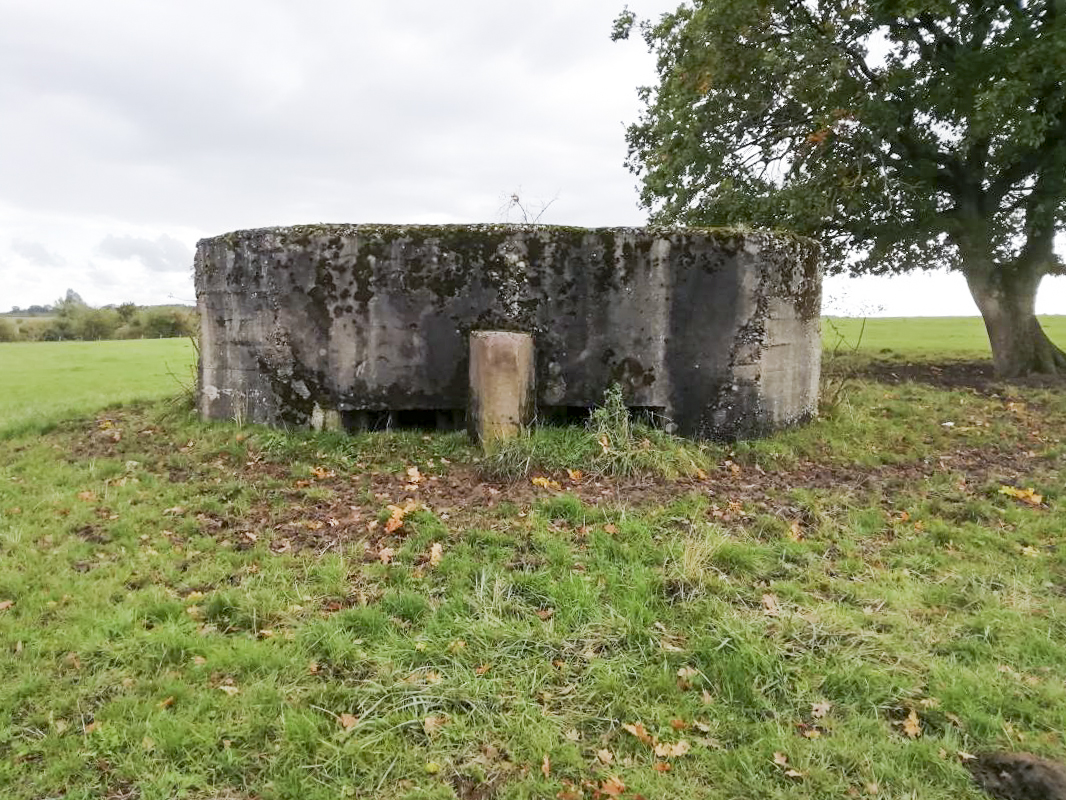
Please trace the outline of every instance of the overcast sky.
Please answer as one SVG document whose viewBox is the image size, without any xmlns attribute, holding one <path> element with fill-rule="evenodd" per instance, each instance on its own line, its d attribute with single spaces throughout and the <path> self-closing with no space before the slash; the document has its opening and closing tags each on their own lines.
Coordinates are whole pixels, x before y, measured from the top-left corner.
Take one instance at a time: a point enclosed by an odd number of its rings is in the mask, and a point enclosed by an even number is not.
<svg viewBox="0 0 1066 800">
<path fill-rule="evenodd" d="M 542 0 L 530 4 L 483 0 L 91 0 L 0 0 L 0 310 L 53 302 L 72 287 L 91 304 L 193 302 L 192 251 L 198 238 L 247 227 L 318 222 L 452 223 L 519 220 L 506 201 L 515 192 L 534 213 L 551 200 L 541 222 L 574 225 L 642 225 L 647 218 L 638 206 L 634 177 L 625 170 L 624 126 L 638 117 L 637 85 L 654 83 L 653 62 L 638 39 L 612 44 L 609 29 L 626 0 Z M 977 313 L 960 277 L 936 274 L 888 280 L 832 281 L 827 285 L 828 308 L 838 312 L 897 315 Z M 1066 281 L 1045 281 L 1038 310 L 1066 314 Z M 627 0 L 638 15 L 656 15 L 677 5 L 663 0 Z"/>
</svg>

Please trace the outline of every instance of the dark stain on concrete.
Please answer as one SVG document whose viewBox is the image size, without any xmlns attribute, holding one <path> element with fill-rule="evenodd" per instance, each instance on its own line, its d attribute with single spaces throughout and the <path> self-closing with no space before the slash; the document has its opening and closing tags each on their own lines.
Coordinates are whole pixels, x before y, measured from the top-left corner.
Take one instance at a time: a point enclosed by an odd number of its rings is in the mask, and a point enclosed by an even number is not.
<svg viewBox="0 0 1066 800">
<path fill-rule="evenodd" d="M 239 415 L 256 422 L 308 424 L 317 409 L 343 412 L 464 408 L 467 402 L 467 337 L 472 330 L 499 329 L 533 333 L 537 349 L 538 401 L 549 407 L 587 407 L 597 403 L 610 383 L 620 383 L 631 406 L 663 409 L 683 435 L 723 438 L 754 435 L 808 418 L 815 410 L 818 378 L 820 282 L 817 245 L 803 238 L 771 233 L 665 228 L 584 228 L 508 225 L 440 226 L 319 225 L 241 231 L 200 241 L 196 257 L 196 284 L 204 344 L 200 372 L 200 410 L 209 419 Z"/>
</svg>

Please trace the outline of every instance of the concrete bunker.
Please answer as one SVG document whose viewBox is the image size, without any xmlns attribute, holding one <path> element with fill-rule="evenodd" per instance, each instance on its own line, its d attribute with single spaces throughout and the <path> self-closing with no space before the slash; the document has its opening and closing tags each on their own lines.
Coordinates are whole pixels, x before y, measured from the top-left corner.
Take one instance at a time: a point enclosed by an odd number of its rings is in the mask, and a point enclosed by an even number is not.
<svg viewBox="0 0 1066 800">
<path fill-rule="evenodd" d="M 683 436 L 726 439 L 758 435 L 808 419 L 816 410 L 820 363 L 820 279 L 818 246 L 809 240 L 776 233 L 707 229 L 641 228 L 584 228 L 530 225 L 311 225 L 239 231 L 199 241 L 195 261 L 195 283 L 201 322 L 199 409 L 205 418 L 358 430 L 388 424 L 461 425 L 468 398 L 468 340 L 470 332 L 491 329 L 531 333 L 535 342 L 536 402 L 540 418 L 575 416 L 600 401 L 607 386 L 621 384 L 628 406 L 662 415 Z"/>
</svg>

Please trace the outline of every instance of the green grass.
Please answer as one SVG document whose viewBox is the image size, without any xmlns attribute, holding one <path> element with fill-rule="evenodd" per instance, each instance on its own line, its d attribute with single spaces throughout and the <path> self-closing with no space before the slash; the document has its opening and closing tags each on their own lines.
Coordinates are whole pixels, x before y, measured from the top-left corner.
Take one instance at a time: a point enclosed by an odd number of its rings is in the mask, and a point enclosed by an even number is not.
<svg viewBox="0 0 1066 800">
<path fill-rule="evenodd" d="M 89 414 L 108 404 L 159 398 L 175 394 L 181 384 L 192 386 L 194 382 L 191 370 L 194 356 L 192 344 L 184 338 L 149 340 L 93 342 L 19 343 L 0 343 L 0 375 L 4 376 L 0 396 L 0 437 L 33 431 L 40 432 L 62 419 L 79 414 Z"/>
<path fill-rule="evenodd" d="M 905 798 L 979 800 L 963 763 L 969 753 L 1021 748 L 1059 759 L 1066 757 L 1066 547 L 1062 485 L 1066 400 L 1061 391 L 1000 386 L 995 394 L 854 379 L 838 402 L 813 424 L 756 442 L 701 449 L 707 476 L 677 469 L 670 441 L 655 442 L 666 455 L 598 465 L 583 431 L 539 431 L 548 486 L 483 480 L 492 467 L 459 434 L 379 433 L 349 437 L 200 423 L 177 405 L 158 400 L 61 422 L 45 433 L 10 433 L 0 443 L 0 795 L 13 800 L 104 798 L 264 798 L 593 798 L 621 782 L 624 798 Z M 625 727 L 639 723 L 669 753 L 661 756 Z M 1002 486 L 1041 494 L 1012 497 Z"/>
<path fill-rule="evenodd" d="M 870 356 L 909 358 L 965 359 L 990 358 L 990 350 L 987 336 L 980 316 L 968 317 L 882 318 L 873 317 L 865 319 L 832 317 L 823 320 L 823 337 L 827 350 L 834 350 L 843 335 L 842 351 L 848 351 L 858 343 L 858 353 Z M 1066 346 L 1066 316 L 1041 316 L 1040 320 L 1049 336 L 1061 346 Z"/>
</svg>

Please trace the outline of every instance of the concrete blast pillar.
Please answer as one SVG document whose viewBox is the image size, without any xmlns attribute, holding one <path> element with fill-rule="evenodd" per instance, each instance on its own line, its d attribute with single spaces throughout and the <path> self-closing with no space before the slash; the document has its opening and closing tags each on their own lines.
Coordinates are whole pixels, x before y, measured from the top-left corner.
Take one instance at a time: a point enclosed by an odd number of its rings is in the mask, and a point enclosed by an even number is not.
<svg viewBox="0 0 1066 800">
<path fill-rule="evenodd" d="M 469 336 L 469 402 L 468 425 L 471 437 L 488 449 L 494 441 L 516 436 L 532 421 L 535 403 L 535 364 L 533 340 L 530 334 L 493 331 L 474 331 Z"/>
</svg>

